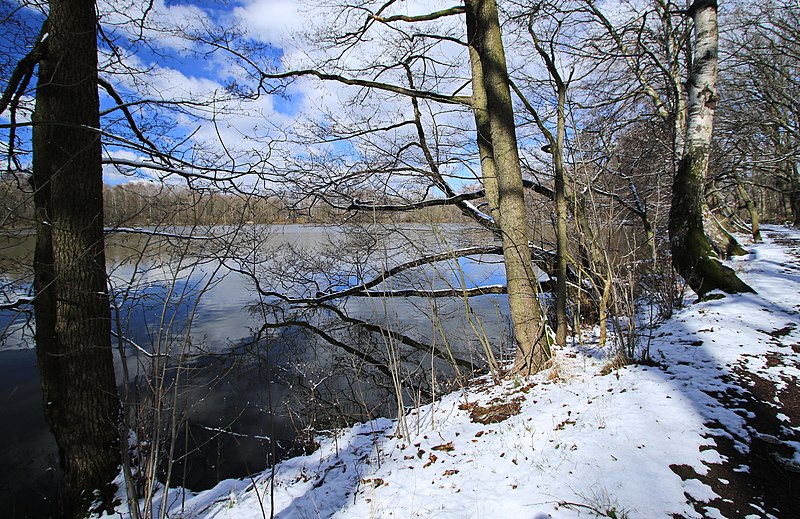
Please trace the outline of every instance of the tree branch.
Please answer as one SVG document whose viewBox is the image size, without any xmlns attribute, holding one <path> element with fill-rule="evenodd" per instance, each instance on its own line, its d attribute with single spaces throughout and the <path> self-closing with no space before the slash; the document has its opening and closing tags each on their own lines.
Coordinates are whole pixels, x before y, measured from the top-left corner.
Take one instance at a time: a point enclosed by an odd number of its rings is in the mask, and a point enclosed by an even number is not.
<svg viewBox="0 0 800 519">
<path fill-rule="evenodd" d="M 146 145 L 150 148 L 157 151 L 157 147 L 143 134 L 139 128 L 126 104 L 110 83 L 98 77 L 98 85 L 102 87 L 114 100 L 118 105 L 111 110 L 120 109 L 123 113 L 131 129 L 138 138 Z"/>
<path fill-rule="evenodd" d="M 425 344 L 397 331 L 385 328 L 379 325 L 368 323 L 362 320 L 348 316 L 339 308 L 333 305 L 321 305 L 321 307 L 334 313 L 343 321 L 352 324 L 354 324 L 371 332 L 379 334 L 384 337 L 388 337 L 414 349 L 428 353 L 447 362 L 453 363 L 460 367 L 472 370 L 475 368 L 474 364 L 470 361 L 458 358 L 443 350 L 434 345 Z"/>
<path fill-rule="evenodd" d="M 472 102 L 471 96 L 463 96 L 442 94 L 435 92 L 420 90 L 416 90 L 376 81 L 346 77 L 336 74 L 325 73 L 314 69 L 306 69 L 279 73 L 272 73 L 260 72 L 262 79 L 284 79 L 307 76 L 312 76 L 322 80 L 333 81 L 348 85 L 375 89 L 412 97 L 422 98 L 447 104 L 451 104 L 467 106 L 471 106 Z"/>
<path fill-rule="evenodd" d="M 45 20 L 32 50 L 17 63 L 8 81 L 8 84 L 0 100 L 0 115 L 6 110 L 20 87 L 24 89 L 28 84 L 22 80 L 32 73 L 34 66 L 43 58 L 46 51 L 45 37 L 47 33 L 49 24 L 47 19 Z"/>
<path fill-rule="evenodd" d="M 362 351 L 356 349 L 340 341 L 321 329 L 306 321 L 296 320 L 284 320 L 274 323 L 264 323 L 261 329 L 274 329 L 291 326 L 296 326 L 311 331 L 329 343 L 374 366 L 382 373 L 388 377 L 391 377 L 391 372 L 387 366 L 381 361 Z"/>
<path fill-rule="evenodd" d="M 0 304 L 0 310 L 11 310 L 19 308 L 27 305 L 31 305 L 33 302 L 33 298 L 22 297 L 8 303 Z"/>
<path fill-rule="evenodd" d="M 444 17 L 461 14 L 465 13 L 465 6 L 455 6 L 450 8 L 434 12 L 416 16 L 400 15 L 395 15 L 386 17 L 382 17 L 375 15 L 370 15 L 369 18 L 382 23 L 389 23 L 399 21 L 412 23 L 416 22 L 433 21 Z"/>
</svg>

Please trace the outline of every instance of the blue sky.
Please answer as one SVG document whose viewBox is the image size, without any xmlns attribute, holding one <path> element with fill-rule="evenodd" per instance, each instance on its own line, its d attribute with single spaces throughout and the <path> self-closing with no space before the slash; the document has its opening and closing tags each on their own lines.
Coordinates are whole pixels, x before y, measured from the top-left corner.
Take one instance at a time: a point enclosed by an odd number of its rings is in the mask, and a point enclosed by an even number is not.
<svg viewBox="0 0 800 519">
<path fill-rule="evenodd" d="M 334 83 L 308 79 L 297 80 L 281 95 L 266 95 L 245 104 L 220 100 L 227 95 L 226 86 L 235 81 L 246 88 L 255 85 L 231 61 L 231 55 L 221 51 L 209 52 L 209 47 L 167 33 L 163 29 L 176 26 L 191 31 L 218 24 L 247 31 L 250 39 L 243 41 L 259 49 L 258 66 L 280 68 L 284 59 L 296 64 L 313 60 L 315 50 L 304 46 L 292 37 L 316 24 L 326 23 L 324 10 L 304 11 L 294 0 L 238 0 L 230 2 L 207 0 L 192 1 L 155 0 L 139 42 L 140 27 L 130 21 L 140 19 L 144 3 L 133 0 L 124 8 L 118 0 L 102 0 L 98 7 L 105 33 L 115 41 L 127 65 L 148 72 L 132 77 L 121 67 L 101 71 L 101 76 L 113 82 L 126 101 L 143 98 L 170 100 L 178 99 L 213 100 L 218 111 L 212 114 L 207 108 L 186 107 L 182 112 L 134 108 L 134 116 L 143 128 L 159 123 L 152 129 L 153 139 L 166 148 L 191 136 L 174 151 L 178 154 L 191 152 L 195 143 L 223 139 L 225 151 L 217 145 L 217 152 L 232 151 L 242 157 L 241 163 L 263 151 L 247 147 L 269 146 L 271 137 L 283 138 L 283 128 L 293 132 L 310 120 L 322 121 L 328 111 L 343 125 L 368 117 L 374 125 L 387 125 L 410 116 L 409 99 L 372 95 L 366 104 L 350 101 L 359 89 Z M 379 37 L 374 43 L 367 40 L 345 59 L 345 65 L 354 68 L 392 52 Z M 441 2 L 399 2 L 394 6 L 401 12 L 428 11 L 442 6 Z M 138 162 L 146 158 L 142 153 L 114 146 L 111 139 L 106 139 L 108 153 Z M 468 69 L 468 61 L 461 46 L 442 53 L 441 59 Z M 326 147 L 332 153 L 359 155 L 358 145 L 340 141 Z M 468 128 L 470 123 L 463 120 L 464 114 L 446 115 L 444 111 L 437 117 L 442 124 Z M 128 181 L 127 177 L 107 168 L 106 182 L 113 184 Z M 312 152 L 310 146 L 298 146 L 287 152 L 301 158 Z M 107 97 L 102 100 L 102 108 L 113 107 L 114 101 Z M 106 126 L 121 115 L 117 112 L 104 119 Z M 405 139 L 414 139 L 412 128 L 407 126 Z M 216 127 L 200 119 L 214 116 Z M 106 45 L 101 52 L 101 61 L 110 54 Z M 108 127 L 109 131 L 126 133 L 121 127 Z M 451 21 L 459 28 L 462 20 L 455 18 Z M 334 15 L 327 22 L 337 21 Z M 145 169 L 140 176 L 149 175 Z"/>
</svg>

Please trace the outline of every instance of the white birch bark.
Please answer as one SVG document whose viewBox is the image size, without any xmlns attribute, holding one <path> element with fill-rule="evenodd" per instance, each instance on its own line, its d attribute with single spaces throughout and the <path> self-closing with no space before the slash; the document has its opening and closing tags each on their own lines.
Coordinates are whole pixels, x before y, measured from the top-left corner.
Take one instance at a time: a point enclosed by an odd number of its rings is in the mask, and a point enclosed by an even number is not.
<svg viewBox="0 0 800 519">
<path fill-rule="evenodd" d="M 670 210 L 669 229 L 673 266 L 695 292 L 702 297 L 708 292 L 717 289 L 730 293 L 752 291 L 750 287 L 741 281 L 732 270 L 719 262 L 704 231 L 704 211 L 705 207 L 704 188 L 708 166 L 715 108 L 718 98 L 716 87 L 718 60 L 717 0 L 695 0 L 687 13 L 694 19 L 694 42 L 693 65 L 687 85 L 687 114 L 685 148 L 673 185 L 672 205 Z"/>
</svg>

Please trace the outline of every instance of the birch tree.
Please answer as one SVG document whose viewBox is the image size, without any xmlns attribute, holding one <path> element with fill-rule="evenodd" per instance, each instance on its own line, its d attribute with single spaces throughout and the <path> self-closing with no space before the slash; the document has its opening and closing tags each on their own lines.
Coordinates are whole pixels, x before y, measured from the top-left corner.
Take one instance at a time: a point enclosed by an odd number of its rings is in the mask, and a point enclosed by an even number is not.
<svg viewBox="0 0 800 519">
<path fill-rule="evenodd" d="M 718 98 L 716 87 L 718 53 L 717 2 L 701 0 L 693 3 L 687 11 L 669 1 L 657 1 L 643 14 L 634 16 L 622 27 L 615 25 L 602 11 L 596 2 L 587 2 L 587 6 L 610 39 L 609 43 L 619 54 L 636 86 L 637 96 L 648 100 L 655 110 L 655 114 L 672 128 L 672 154 L 676 163 L 669 228 L 673 265 L 695 291 L 703 294 L 716 288 L 729 292 L 742 291 L 746 285 L 717 261 L 717 256 L 743 252 L 735 240 L 707 210 L 705 199 L 706 178 L 714 109 Z M 650 24 L 647 17 L 651 12 L 655 22 Z M 684 73 L 688 75 L 687 81 L 682 80 Z M 693 29 L 694 39 L 689 37 Z"/>
<path fill-rule="evenodd" d="M 685 147 L 673 184 L 669 229 L 673 266 L 699 296 L 703 296 L 710 291 L 719 289 L 729 293 L 748 292 L 753 290 L 738 278 L 733 270 L 720 262 L 706 235 L 703 222 L 705 181 L 708 168 L 714 114 L 718 96 L 716 87 L 718 63 L 718 43 L 717 4 L 715 0 L 695 0 L 686 15 L 691 17 L 694 23 L 694 47 L 692 68 L 687 83 L 688 96 Z"/>
</svg>

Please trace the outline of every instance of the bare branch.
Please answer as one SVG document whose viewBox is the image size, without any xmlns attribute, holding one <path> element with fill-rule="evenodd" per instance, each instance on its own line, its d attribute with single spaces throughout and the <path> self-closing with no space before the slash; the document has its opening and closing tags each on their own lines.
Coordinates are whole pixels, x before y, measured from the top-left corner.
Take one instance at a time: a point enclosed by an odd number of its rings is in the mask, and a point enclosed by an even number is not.
<svg viewBox="0 0 800 519">
<path fill-rule="evenodd" d="M 354 318 L 346 314 L 339 308 L 333 305 L 322 305 L 321 307 L 334 313 L 343 321 L 348 323 L 357 325 L 364 329 L 390 338 L 419 351 L 425 352 L 429 352 L 436 357 L 459 366 L 470 370 L 474 369 L 474 364 L 470 361 L 454 357 L 449 351 L 443 350 L 432 344 L 425 344 L 395 330 L 389 329 Z"/>
<path fill-rule="evenodd" d="M 348 85 L 375 89 L 394 93 L 407 96 L 431 100 L 446 104 L 453 104 L 458 105 L 471 106 L 472 102 L 471 96 L 464 96 L 443 94 L 435 92 L 420 90 L 416 90 L 376 81 L 346 77 L 336 74 L 325 73 L 317 70 L 310 69 L 302 70 L 290 71 L 282 73 L 271 73 L 261 72 L 262 79 L 283 79 L 307 76 L 315 77 L 321 80 L 333 81 Z"/>
<path fill-rule="evenodd" d="M 33 298 L 22 297 L 8 303 L 0 304 L 0 310 L 11 310 L 30 305 L 33 303 Z"/>
<path fill-rule="evenodd" d="M 32 50 L 17 63 L 9 79 L 8 84 L 0 100 L 0 115 L 5 111 L 20 88 L 24 89 L 27 85 L 23 78 L 30 76 L 36 64 L 43 58 L 46 51 L 45 37 L 48 29 L 48 21 L 45 20 Z"/>
<path fill-rule="evenodd" d="M 127 106 L 111 84 L 101 78 L 98 78 L 98 85 L 104 88 L 117 104 L 117 106 L 113 109 L 120 109 L 123 113 L 131 129 L 138 138 L 146 145 L 154 150 L 158 149 L 140 130 Z"/>
<path fill-rule="evenodd" d="M 365 352 L 356 349 L 335 338 L 320 328 L 306 321 L 291 319 L 273 323 L 264 323 L 261 329 L 273 329 L 291 326 L 296 326 L 311 331 L 329 343 L 374 366 L 382 373 L 390 378 L 392 372 L 384 363 Z"/>
<path fill-rule="evenodd" d="M 465 14 L 465 6 L 455 6 L 450 8 L 422 15 L 413 16 L 403 15 L 395 15 L 386 17 L 382 17 L 375 15 L 370 15 L 370 18 L 381 23 L 390 23 L 398 21 L 413 23 L 416 22 L 433 21 L 445 17 L 454 15 Z"/>
</svg>

